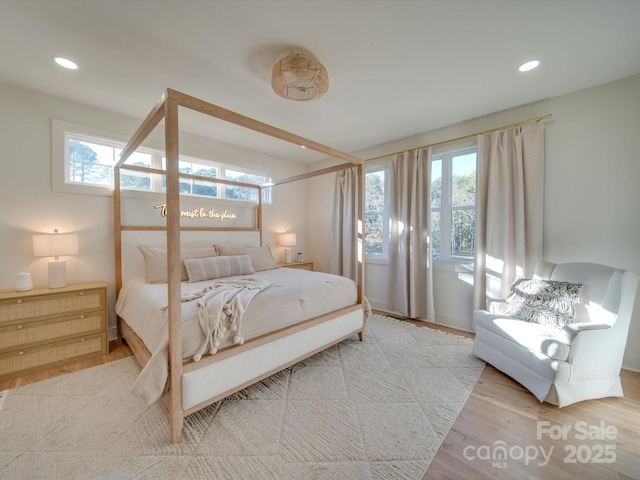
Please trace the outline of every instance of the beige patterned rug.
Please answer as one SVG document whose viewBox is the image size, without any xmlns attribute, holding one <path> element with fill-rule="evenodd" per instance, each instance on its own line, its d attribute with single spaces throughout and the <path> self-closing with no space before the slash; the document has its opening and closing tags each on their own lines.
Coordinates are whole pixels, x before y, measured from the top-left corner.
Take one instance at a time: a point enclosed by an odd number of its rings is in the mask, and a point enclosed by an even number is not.
<svg viewBox="0 0 640 480">
<path fill-rule="evenodd" d="M 354 337 L 186 418 L 181 444 L 169 444 L 167 412 L 159 403 L 149 407 L 128 391 L 140 368 L 132 357 L 9 391 L 0 414 L 0 478 L 5 479 L 286 479 L 421 479 L 430 462 L 484 368 L 484 363 L 471 354 L 471 340 L 375 315 L 368 320 L 365 343 Z"/>
</svg>

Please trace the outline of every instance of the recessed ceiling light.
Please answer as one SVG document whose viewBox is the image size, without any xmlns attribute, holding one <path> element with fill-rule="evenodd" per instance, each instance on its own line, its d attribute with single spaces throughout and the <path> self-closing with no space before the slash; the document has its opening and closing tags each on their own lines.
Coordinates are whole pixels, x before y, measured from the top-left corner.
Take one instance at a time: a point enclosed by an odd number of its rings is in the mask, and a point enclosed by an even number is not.
<svg viewBox="0 0 640 480">
<path fill-rule="evenodd" d="M 74 70 L 78 69 L 78 65 L 76 63 L 69 59 L 62 57 L 53 57 L 53 61 L 60 66 L 61 66 L 67 69 Z"/>
<path fill-rule="evenodd" d="M 532 60 L 525 63 L 520 66 L 519 69 L 520 72 L 526 72 L 534 69 L 539 66 L 540 62 L 536 60 Z"/>
</svg>

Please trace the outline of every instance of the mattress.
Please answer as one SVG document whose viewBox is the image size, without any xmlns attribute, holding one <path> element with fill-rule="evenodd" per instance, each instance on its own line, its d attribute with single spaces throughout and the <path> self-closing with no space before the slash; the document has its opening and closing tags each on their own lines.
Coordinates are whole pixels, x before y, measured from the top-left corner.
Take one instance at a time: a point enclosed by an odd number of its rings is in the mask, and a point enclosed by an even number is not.
<svg viewBox="0 0 640 480">
<path fill-rule="evenodd" d="M 242 316 L 241 333 L 245 342 L 251 339 L 357 303 L 357 284 L 347 278 L 321 272 L 315 272 L 299 269 L 277 268 L 250 274 L 192 283 L 182 282 L 181 287 L 183 300 L 215 283 L 231 283 L 253 279 L 268 286 L 252 298 Z M 149 403 L 158 398 L 166 382 L 166 364 L 168 339 L 167 284 L 148 284 L 142 278 L 125 282 L 116 302 L 116 312 L 140 338 L 152 354 L 152 358 L 145 368 L 149 372 L 139 378 L 134 391 Z M 183 301 L 181 305 L 182 314 L 183 360 L 199 359 L 198 354 L 205 338 L 199 319 L 198 301 Z M 232 345 L 234 335 L 229 332 L 221 339 L 219 349 Z"/>
</svg>

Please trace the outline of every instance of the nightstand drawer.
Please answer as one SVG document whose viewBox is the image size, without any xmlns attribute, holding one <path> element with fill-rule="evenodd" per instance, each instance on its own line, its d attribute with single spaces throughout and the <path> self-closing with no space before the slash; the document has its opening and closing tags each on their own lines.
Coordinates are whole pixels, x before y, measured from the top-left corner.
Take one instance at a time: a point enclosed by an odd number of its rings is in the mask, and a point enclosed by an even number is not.
<svg viewBox="0 0 640 480">
<path fill-rule="evenodd" d="M 0 352 L 30 347 L 43 343 L 48 343 L 82 335 L 86 335 L 107 330 L 105 312 L 96 312 L 83 313 L 34 322 L 26 322 L 0 327 Z"/>
<path fill-rule="evenodd" d="M 39 296 L 33 296 L 0 301 L 0 319 L 3 323 L 18 320 L 37 320 L 44 317 L 59 316 L 64 316 L 74 312 L 82 312 L 94 310 L 105 310 L 105 289 L 91 289 L 71 292 L 58 293 Z"/>
<path fill-rule="evenodd" d="M 21 375 L 45 368 L 49 368 L 107 352 L 107 341 L 105 333 L 93 334 L 51 344 L 0 354 L 0 377 L 10 378 L 9 377 Z"/>
</svg>

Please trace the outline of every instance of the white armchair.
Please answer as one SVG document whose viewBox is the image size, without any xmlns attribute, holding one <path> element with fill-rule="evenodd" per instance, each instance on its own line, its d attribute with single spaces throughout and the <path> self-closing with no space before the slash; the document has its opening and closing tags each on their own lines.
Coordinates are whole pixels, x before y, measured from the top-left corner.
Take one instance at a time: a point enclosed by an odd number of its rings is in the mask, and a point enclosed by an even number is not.
<svg viewBox="0 0 640 480">
<path fill-rule="evenodd" d="M 537 267 L 534 278 L 553 280 L 583 284 L 581 304 L 576 305 L 575 319 L 563 327 L 558 327 L 529 322 L 500 314 L 504 309 L 499 305 L 491 305 L 492 311 L 476 310 L 473 315 L 476 332 L 473 349 L 474 354 L 516 380 L 533 393 L 538 399 L 563 407 L 579 401 L 607 397 L 624 396 L 619 377 L 639 278 L 634 273 L 596 264 L 586 263 L 574 263 L 556 264 L 541 262 Z"/>
</svg>

